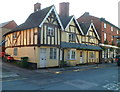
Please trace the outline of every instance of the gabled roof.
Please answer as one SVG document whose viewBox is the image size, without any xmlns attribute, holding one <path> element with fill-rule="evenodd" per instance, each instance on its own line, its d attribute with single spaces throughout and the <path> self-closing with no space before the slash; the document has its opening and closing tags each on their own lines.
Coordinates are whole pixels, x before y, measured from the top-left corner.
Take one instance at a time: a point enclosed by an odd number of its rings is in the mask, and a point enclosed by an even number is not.
<svg viewBox="0 0 120 92">
<path fill-rule="evenodd" d="M 8 21 L 0 24 L 0 26 L 1 28 L 8 24 L 9 22 L 11 22 L 11 21 Z M 13 20 L 12 20 L 13 21 Z"/>
<path fill-rule="evenodd" d="M 61 21 L 64 28 L 65 30 L 68 24 L 72 18 L 74 16 L 59 16 Z"/>
<path fill-rule="evenodd" d="M 60 16 L 61 21 L 63 26 L 65 30 L 67 29 L 71 22 L 72 21 L 74 20 L 77 26 L 82 34 L 83 36 L 84 34 L 76 19 L 74 15 L 70 16 Z"/>
<path fill-rule="evenodd" d="M 62 30 L 64 30 L 61 22 L 58 16 L 54 5 L 50 6 L 41 10 L 35 12 L 30 15 L 24 23 L 16 27 L 16 28 L 9 32 L 10 33 L 23 30 L 28 29 L 30 29 L 36 27 L 41 27 L 45 21 L 47 17 L 48 17 L 52 10 L 54 11 L 60 25 Z"/>
<path fill-rule="evenodd" d="M 79 24 L 81 27 L 85 35 L 86 35 L 89 29 L 91 23 L 89 22 L 85 23 L 81 22 L 79 22 Z"/>
<path fill-rule="evenodd" d="M 81 27 L 85 35 L 88 35 L 88 33 L 91 26 L 94 30 L 93 30 L 99 40 L 100 40 L 100 38 L 93 23 L 91 22 L 82 23 L 84 22 L 81 23 L 80 21 L 79 24 Z"/>
</svg>

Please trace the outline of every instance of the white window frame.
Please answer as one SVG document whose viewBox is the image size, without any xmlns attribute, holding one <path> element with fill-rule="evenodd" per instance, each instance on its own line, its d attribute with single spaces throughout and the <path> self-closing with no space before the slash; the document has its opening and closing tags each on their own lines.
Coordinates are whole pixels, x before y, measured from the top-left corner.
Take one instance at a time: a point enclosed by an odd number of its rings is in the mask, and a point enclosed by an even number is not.
<svg viewBox="0 0 120 92">
<path fill-rule="evenodd" d="M 111 27 L 111 31 L 113 31 L 113 27 Z"/>
<path fill-rule="evenodd" d="M 50 36 L 54 36 L 54 28 L 52 27 L 48 27 L 48 32 L 46 33 Z"/>
<path fill-rule="evenodd" d="M 57 59 L 57 48 L 50 48 L 50 59 Z"/>
<path fill-rule="evenodd" d="M 107 39 L 107 35 L 108 34 L 104 33 L 104 41 L 108 40 Z"/>
<path fill-rule="evenodd" d="M 105 24 L 104 22 L 104 28 L 108 27 L 107 26 L 106 22 Z"/>
<path fill-rule="evenodd" d="M 76 60 L 76 49 L 71 49 L 73 50 L 68 50 L 68 54 L 67 59 L 70 60 Z M 74 56 L 74 57 L 73 58 L 73 56 Z"/>
<path fill-rule="evenodd" d="M 117 34 L 119 34 L 118 29 L 117 30 Z"/>
<path fill-rule="evenodd" d="M 71 42 L 75 42 L 76 40 L 76 35 L 74 33 L 70 33 L 69 36 L 69 41 Z"/>
</svg>

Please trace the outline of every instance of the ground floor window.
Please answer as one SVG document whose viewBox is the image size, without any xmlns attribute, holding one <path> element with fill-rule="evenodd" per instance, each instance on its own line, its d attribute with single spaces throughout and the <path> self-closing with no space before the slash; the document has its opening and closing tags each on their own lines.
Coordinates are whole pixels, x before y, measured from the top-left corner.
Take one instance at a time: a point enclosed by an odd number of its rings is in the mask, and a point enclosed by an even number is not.
<svg viewBox="0 0 120 92">
<path fill-rule="evenodd" d="M 57 49 L 55 48 L 50 48 L 50 59 L 57 59 Z"/>
<path fill-rule="evenodd" d="M 90 52 L 89 54 L 90 58 L 95 58 L 95 53 L 94 52 Z"/>
<path fill-rule="evenodd" d="M 76 58 L 76 50 L 68 50 L 68 59 L 71 60 L 75 60 Z"/>
<path fill-rule="evenodd" d="M 17 52 L 18 52 L 17 48 L 14 48 L 14 56 L 17 56 Z"/>
</svg>

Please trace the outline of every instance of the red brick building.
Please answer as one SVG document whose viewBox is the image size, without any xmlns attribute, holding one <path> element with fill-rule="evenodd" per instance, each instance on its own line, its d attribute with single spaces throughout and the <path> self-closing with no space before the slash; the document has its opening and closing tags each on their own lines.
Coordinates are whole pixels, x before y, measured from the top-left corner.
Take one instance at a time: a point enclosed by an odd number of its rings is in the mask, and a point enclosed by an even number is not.
<svg viewBox="0 0 120 92">
<path fill-rule="evenodd" d="M 10 31 L 16 27 L 17 27 L 17 25 L 15 21 L 13 20 L 9 21 L 8 21 L 0 24 L 0 46 L 3 45 L 3 46 L 2 50 L 4 47 L 3 43 L 2 45 L 3 42 L 2 42 L 4 39 L 2 36 L 6 33 Z M 0 47 L 0 49 L 1 49 L 1 48 Z"/>
<path fill-rule="evenodd" d="M 93 21 L 94 25 L 95 25 L 96 29 L 98 32 L 101 39 L 100 41 L 100 45 L 104 48 L 104 51 L 102 53 L 102 58 L 106 58 L 115 57 L 116 55 L 116 49 L 118 49 L 117 45 L 118 43 L 117 44 L 117 40 L 116 36 L 120 36 L 120 28 L 119 28 L 113 24 L 103 18 L 99 18 L 94 16 L 89 15 L 89 14 L 90 13 L 86 12 L 76 20 L 80 21 L 78 22 L 86 22 L 84 23 L 88 22 Z"/>
</svg>

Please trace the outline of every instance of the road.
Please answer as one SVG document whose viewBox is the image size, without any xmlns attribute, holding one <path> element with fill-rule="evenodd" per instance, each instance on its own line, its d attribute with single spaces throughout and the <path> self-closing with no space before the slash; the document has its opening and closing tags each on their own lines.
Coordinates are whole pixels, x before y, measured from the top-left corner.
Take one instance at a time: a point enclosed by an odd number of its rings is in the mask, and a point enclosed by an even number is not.
<svg viewBox="0 0 120 92">
<path fill-rule="evenodd" d="M 60 72 L 61 71 L 55 72 L 49 72 L 48 68 L 46 73 L 46 71 L 45 69 L 31 70 L 24 69 L 13 66 L 10 65 L 5 63 L 4 65 L 3 63 L 3 80 L 1 80 L 2 84 L 2 89 L 5 90 L 118 90 L 116 91 L 120 90 L 119 74 L 120 68 L 116 66 L 116 64 L 115 63 L 111 64 L 108 64 L 98 65 L 98 67 L 84 68 L 80 69 L 76 69 L 68 71 L 64 71 Z M 80 65 L 79 67 L 81 67 Z"/>
</svg>

